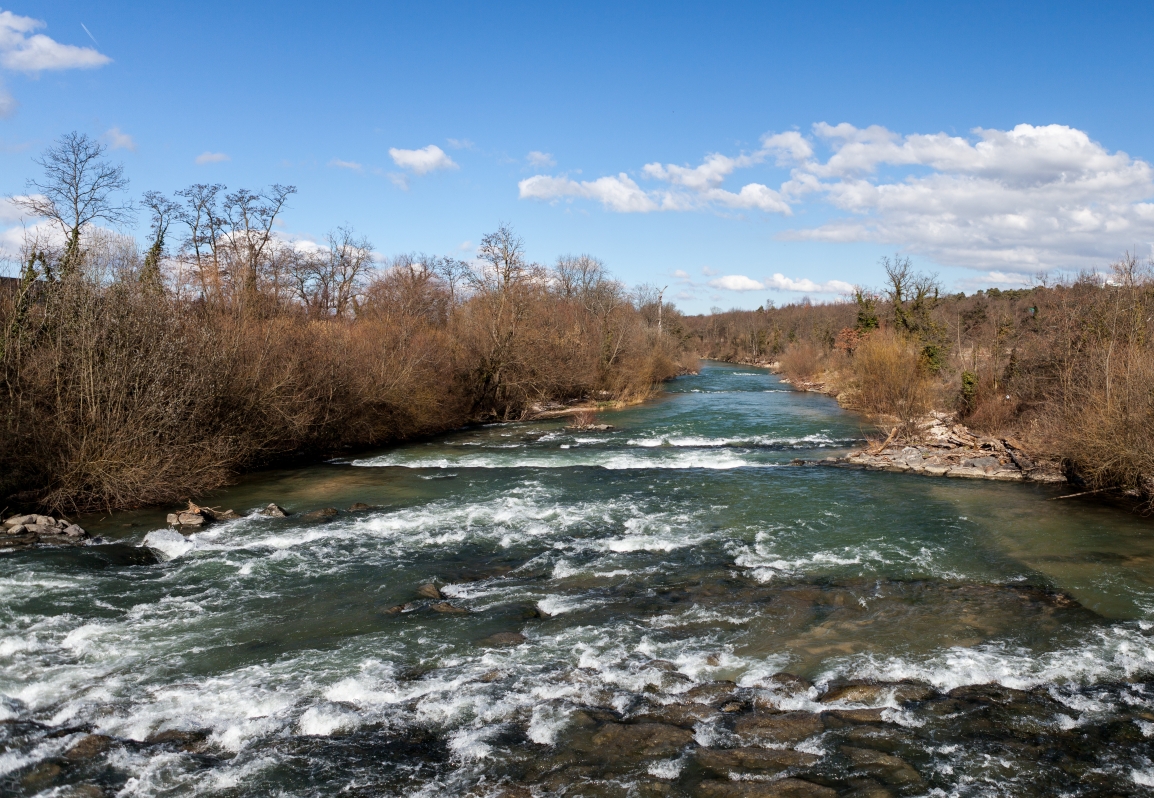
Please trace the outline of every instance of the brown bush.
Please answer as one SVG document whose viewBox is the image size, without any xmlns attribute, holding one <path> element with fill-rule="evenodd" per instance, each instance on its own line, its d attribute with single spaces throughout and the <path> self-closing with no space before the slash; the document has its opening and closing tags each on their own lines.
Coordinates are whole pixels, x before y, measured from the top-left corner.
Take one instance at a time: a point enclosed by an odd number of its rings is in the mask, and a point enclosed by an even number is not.
<svg viewBox="0 0 1154 798">
<path fill-rule="evenodd" d="M 916 421 L 931 408 L 931 383 L 921 355 L 916 347 L 903 337 L 889 330 L 878 330 L 865 337 L 859 344 L 852 357 L 853 391 L 855 406 L 868 413 L 896 418 L 904 433 L 908 435 L 916 431 Z"/>
<path fill-rule="evenodd" d="M 780 357 L 781 370 L 791 381 L 800 382 L 810 381 L 819 372 L 820 353 L 817 347 L 809 341 L 802 341 L 791 344 Z"/>
<path fill-rule="evenodd" d="M 385 443 L 455 427 L 479 418 L 522 418 L 536 403 L 587 397 L 631 399 L 647 397 L 656 383 L 678 373 L 687 352 L 675 337 L 657 334 L 614 282 L 597 287 L 602 303 L 592 307 L 554 290 L 547 274 L 534 272 L 500 286 L 477 285 L 471 294 L 451 293 L 437 277 L 411 269 L 380 275 L 359 299 L 356 318 L 318 315 L 314 309 L 262 294 L 241 306 L 180 299 L 144 288 L 127 269 L 111 280 L 94 278 L 91 271 L 41 285 L 36 301 L 19 306 L 11 290 L 0 298 L 0 330 L 3 334 L 0 381 L 6 400 L 0 434 L 0 489 L 7 502 L 70 512 L 174 502 L 213 489 L 243 470 L 281 460 Z"/>
</svg>

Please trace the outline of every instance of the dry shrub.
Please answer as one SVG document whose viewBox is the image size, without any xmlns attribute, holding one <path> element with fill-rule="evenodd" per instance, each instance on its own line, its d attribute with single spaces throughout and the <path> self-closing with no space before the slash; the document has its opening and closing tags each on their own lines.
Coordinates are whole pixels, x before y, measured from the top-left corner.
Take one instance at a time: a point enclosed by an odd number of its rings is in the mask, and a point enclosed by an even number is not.
<svg viewBox="0 0 1154 798">
<path fill-rule="evenodd" d="M 889 330 L 878 330 L 867 336 L 858 346 L 852 358 L 853 386 L 856 407 L 868 413 L 896 418 L 906 434 L 912 434 L 916 428 L 916 420 L 929 411 L 931 404 L 931 383 L 918 350 L 906 340 Z"/>
<path fill-rule="evenodd" d="M 312 316 L 301 306 L 277 304 L 274 297 L 241 308 L 180 300 L 144 289 L 133 278 L 104 282 L 82 275 L 49 284 L 22 316 L 9 295 L 0 296 L 0 387 L 6 393 L 0 430 L 0 488 L 4 502 L 71 512 L 175 502 L 216 488 L 243 470 L 291 458 L 371 446 L 452 428 L 481 418 L 521 418 L 537 402 L 588 398 L 639 399 L 654 391 L 654 384 L 679 372 L 686 353 L 678 340 L 656 334 L 624 296 L 596 307 L 557 294 L 547 280 L 533 279 L 452 299 L 443 284 L 411 273 L 374 282 L 354 318 Z M 600 289 L 612 299 L 616 283 Z"/>
<path fill-rule="evenodd" d="M 1154 494 L 1154 356 L 1148 351 L 1136 353 L 1133 362 L 1118 368 L 1110 382 L 1109 394 L 1104 380 L 1085 387 L 1074 395 L 1062 412 L 1054 415 L 1048 425 L 1053 450 L 1075 465 L 1079 474 L 1096 486 L 1114 485 L 1138 489 L 1149 498 Z"/>
<path fill-rule="evenodd" d="M 818 348 L 812 343 L 808 341 L 801 341 L 791 344 L 780 358 L 780 365 L 783 372 L 792 382 L 806 382 L 811 380 L 819 373 L 820 355 Z"/>
</svg>

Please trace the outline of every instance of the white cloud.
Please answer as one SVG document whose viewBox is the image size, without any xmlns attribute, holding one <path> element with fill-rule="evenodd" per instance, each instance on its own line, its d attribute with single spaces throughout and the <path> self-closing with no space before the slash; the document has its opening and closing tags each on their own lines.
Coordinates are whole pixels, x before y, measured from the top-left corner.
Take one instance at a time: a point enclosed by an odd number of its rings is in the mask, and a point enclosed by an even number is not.
<svg viewBox="0 0 1154 798">
<path fill-rule="evenodd" d="M 712 276 L 718 274 L 716 270 L 708 266 L 703 266 L 701 270 L 703 275 Z"/>
<path fill-rule="evenodd" d="M 527 154 L 526 159 L 531 166 L 542 168 L 556 165 L 556 162 L 552 154 L 539 151 L 532 151 Z"/>
<path fill-rule="evenodd" d="M 229 155 L 222 153 L 215 153 L 210 151 L 206 151 L 195 158 L 195 163 L 199 165 L 224 162 L 231 160 Z"/>
<path fill-rule="evenodd" d="M 137 149 L 137 144 L 131 135 L 124 133 L 117 127 L 113 127 L 106 132 L 103 137 L 110 150 L 124 149 L 134 153 Z"/>
<path fill-rule="evenodd" d="M 1020 125 L 1008 131 L 977 129 L 973 140 L 944 134 L 899 136 L 877 126 L 863 130 L 844 124 L 815 126 L 815 133 L 831 142 L 834 153 L 825 163 L 806 164 L 806 170 L 818 180 L 806 184 L 805 191 L 820 192 L 829 203 L 852 216 L 789 234 L 788 238 L 834 241 L 894 243 L 929 256 L 940 263 L 1007 272 L 1032 272 L 1046 268 L 1088 268 L 1137 243 L 1150 246 L 1154 235 L 1154 167 L 1123 152 L 1110 152 L 1082 131 L 1059 125 Z M 870 178 L 880 167 L 919 166 L 920 172 Z"/>
<path fill-rule="evenodd" d="M 766 286 L 762 283 L 752 279 L 744 275 L 728 275 L 709 281 L 708 285 L 712 287 L 725 290 L 741 292 L 755 290 L 764 290 Z"/>
<path fill-rule="evenodd" d="M 475 145 L 470 139 L 460 139 L 450 138 L 446 141 L 452 149 L 461 149 L 470 150 L 474 149 Z"/>
<path fill-rule="evenodd" d="M 931 258 L 940 264 L 1029 274 L 1042 269 L 1089 269 L 1135 245 L 1154 253 L 1154 166 L 1120 151 L 1111 152 L 1080 130 L 1061 125 L 1019 125 L 1009 130 L 976 129 L 967 137 L 942 133 L 901 135 L 880 126 L 815 124 L 809 137 L 795 131 L 763 135 L 759 150 L 734 156 L 711 152 L 696 167 L 650 162 L 639 170 L 644 178 L 665 184 L 653 190 L 640 186 L 626 173 L 578 182 L 563 176 L 537 175 L 519 183 L 522 199 L 582 198 L 599 200 L 606 209 L 618 212 L 683 211 L 729 209 L 756 210 L 790 216 L 795 206 L 822 204 L 839 213 L 828 223 L 780 234 L 785 239 L 888 243 Z M 770 161 L 790 169 L 788 178 L 776 186 L 750 181 L 735 190 L 725 186 L 741 170 L 764 166 Z"/>
<path fill-rule="evenodd" d="M 766 287 L 784 291 L 808 293 L 845 294 L 852 293 L 854 288 L 851 284 L 838 280 L 830 280 L 823 283 L 817 283 L 807 278 L 797 279 L 789 278 L 780 273 L 776 273 L 766 281 Z"/>
<path fill-rule="evenodd" d="M 333 158 L 328 162 L 328 166 L 336 168 L 346 169 L 354 171 L 361 171 L 363 167 L 360 163 Z"/>
<path fill-rule="evenodd" d="M 410 171 L 417 175 L 423 175 L 436 170 L 445 169 L 455 169 L 459 166 L 438 146 L 431 144 L 423 148 L 412 150 L 390 148 L 388 152 L 397 166 Z"/>
<path fill-rule="evenodd" d="M 592 181 L 574 181 L 566 177 L 534 176 L 519 182 L 519 196 L 523 199 L 528 198 L 550 200 L 566 197 L 588 198 L 599 201 L 608 209 L 619 212 L 650 212 L 658 209 L 659 205 L 629 177 L 624 172 L 615 177 L 609 176 Z"/>
<path fill-rule="evenodd" d="M 673 276 L 680 281 L 687 281 L 691 280 L 691 276 L 683 270 L 678 269 L 673 272 Z"/>
<path fill-rule="evenodd" d="M 46 26 L 43 21 L 17 15 L 9 11 L 0 11 L 0 65 L 11 70 L 34 73 L 46 70 L 60 70 L 99 67 L 111 62 L 110 58 L 92 48 L 61 44 L 43 34 L 31 33 Z"/>
</svg>

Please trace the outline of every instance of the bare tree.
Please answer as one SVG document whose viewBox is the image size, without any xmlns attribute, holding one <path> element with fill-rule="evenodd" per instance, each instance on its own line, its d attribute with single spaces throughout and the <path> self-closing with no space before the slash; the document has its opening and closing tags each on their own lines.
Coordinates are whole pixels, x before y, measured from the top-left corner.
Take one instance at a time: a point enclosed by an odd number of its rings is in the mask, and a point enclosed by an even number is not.
<svg viewBox="0 0 1154 798">
<path fill-rule="evenodd" d="M 146 253 L 140 275 L 140 282 L 148 290 L 158 292 L 162 290 L 160 263 L 166 252 L 166 237 L 169 226 L 179 213 L 181 209 L 178 204 L 157 191 L 148 191 L 143 196 L 143 205 L 150 211 L 151 217 L 150 234 L 152 242 Z"/>
<path fill-rule="evenodd" d="M 289 267 L 293 282 L 293 290 L 304 306 L 314 315 L 343 317 L 357 312 L 357 297 L 364 285 L 366 274 L 372 265 L 372 245 L 365 237 L 357 238 L 352 229 L 342 227 L 330 232 L 326 237 L 327 248 L 311 253 L 296 253 L 291 259 Z"/>
<path fill-rule="evenodd" d="M 14 203 L 33 215 L 49 219 L 60 227 L 65 240 L 63 254 L 60 260 L 60 273 L 63 278 L 76 271 L 80 257 L 80 240 L 85 228 L 99 220 L 118 226 L 133 220 L 133 209 L 130 202 L 118 203 L 113 196 L 126 189 L 129 181 L 124 175 L 122 165 L 109 163 L 103 157 L 107 147 L 85 135 L 74 131 L 61 137 L 35 161 L 45 171 L 42 180 L 28 180 L 26 196 L 12 198 Z"/>
<path fill-rule="evenodd" d="M 430 259 L 428 266 L 432 272 L 438 276 L 448 286 L 450 304 L 455 306 L 458 299 L 459 287 L 464 285 L 472 278 L 474 273 L 467 262 L 450 257 L 435 257 Z"/>
<path fill-rule="evenodd" d="M 184 200 L 184 208 L 180 211 L 179 218 L 188 228 L 189 233 L 184 243 L 185 248 L 192 252 L 202 295 L 206 298 L 220 296 L 220 265 L 216 247 L 221 237 L 223 221 L 217 210 L 217 195 L 226 189 L 222 184 L 195 184 L 175 194 Z"/>
<path fill-rule="evenodd" d="M 497 230 L 483 237 L 478 253 L 479 257 L 484 263 L 485 267 L 477 278 L 484 288 L 501 292 L 506 290 L 523 279 L 529 270 L 524 257 L 524 240 L 516 234 L 508 224 L 502 222 Z"/>
<path fill-rule="evenodd" d="M 297 192 L 295 187 L 274 184 L 265 194 L 258 194 L 243 188 L 225 197 L 222 213 L 229 227 L 227 239 L 239 272 L 240 293 L 243 298 L 251 299 L 256 294 L 262 257 L 272 237 L 272 227 L 289 196 Z"/>
</svg>

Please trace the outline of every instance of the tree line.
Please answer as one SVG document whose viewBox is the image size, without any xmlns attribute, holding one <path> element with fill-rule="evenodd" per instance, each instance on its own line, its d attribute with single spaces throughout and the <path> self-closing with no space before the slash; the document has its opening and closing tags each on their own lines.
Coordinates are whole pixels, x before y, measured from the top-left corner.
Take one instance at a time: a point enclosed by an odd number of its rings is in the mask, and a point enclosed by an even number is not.
<svg viewBox="0 0 1154 798">
<path fill-rule="evenodd" d="M 171 502 L 200 495 L 255 467 L 427 435 L 477 421 L 525 418 L 544 408 L 577 402 L 630 402 L 647 397 L 661 381 L 696 366 L 676 310 L 646 286 L 630 291 L 591 255 L 561 256 L 549 267 L 528 260 L 522 238 L 506 223 L 483 238 L 474 262 L 415 253 L 379 258 L 369 240 L 341 227 L 313 247 L 295 246 L 276 235 L 276 224 L 296 188 L 277 184 L 260 192 L 199 183 L 170 196 L 148 191 L 136 206 L 125 199 L 128 179 L 97 142 L 76 133 L 64 136 L 36 160 L 42 172 L 14 202 L 50 223 L 51 235 L 29 235 L 14 278 L 0 292 L 0 386 L 4 419 L 0 433 L 0 504 L 75 512 Z M 151 225 L 145 243 L 116 231 L 138 211 L 147 212 Z"/>
<path fill-rule="evenodd" d="M 851 297 L 828 304 L 796 304 L 686 318 L 683 322 L 703 355 L 733 361 L 776 362 L 793 381 L 821 383 L 844 404 L 893 420 L 908 436 L 916 437 L 918 421 L 930 410 L 953 412 L 975 430 L 1013 438 L 1038 453 L 1060 458 L 1070 476 L 1095 488 L 1117 488 L 1154 500 L 1154 263 L 1126 254 L 1101 272 L 1084 272 L 1059 281 L 1043 277 L 1032 287 L 1010 290 L 989 289 L 970 295 L 944 293 L 935 277 L 918 272 L 907 257 L 884 258 L 887 283 L 881 290 L 856 289 Z"/>
</svg>

